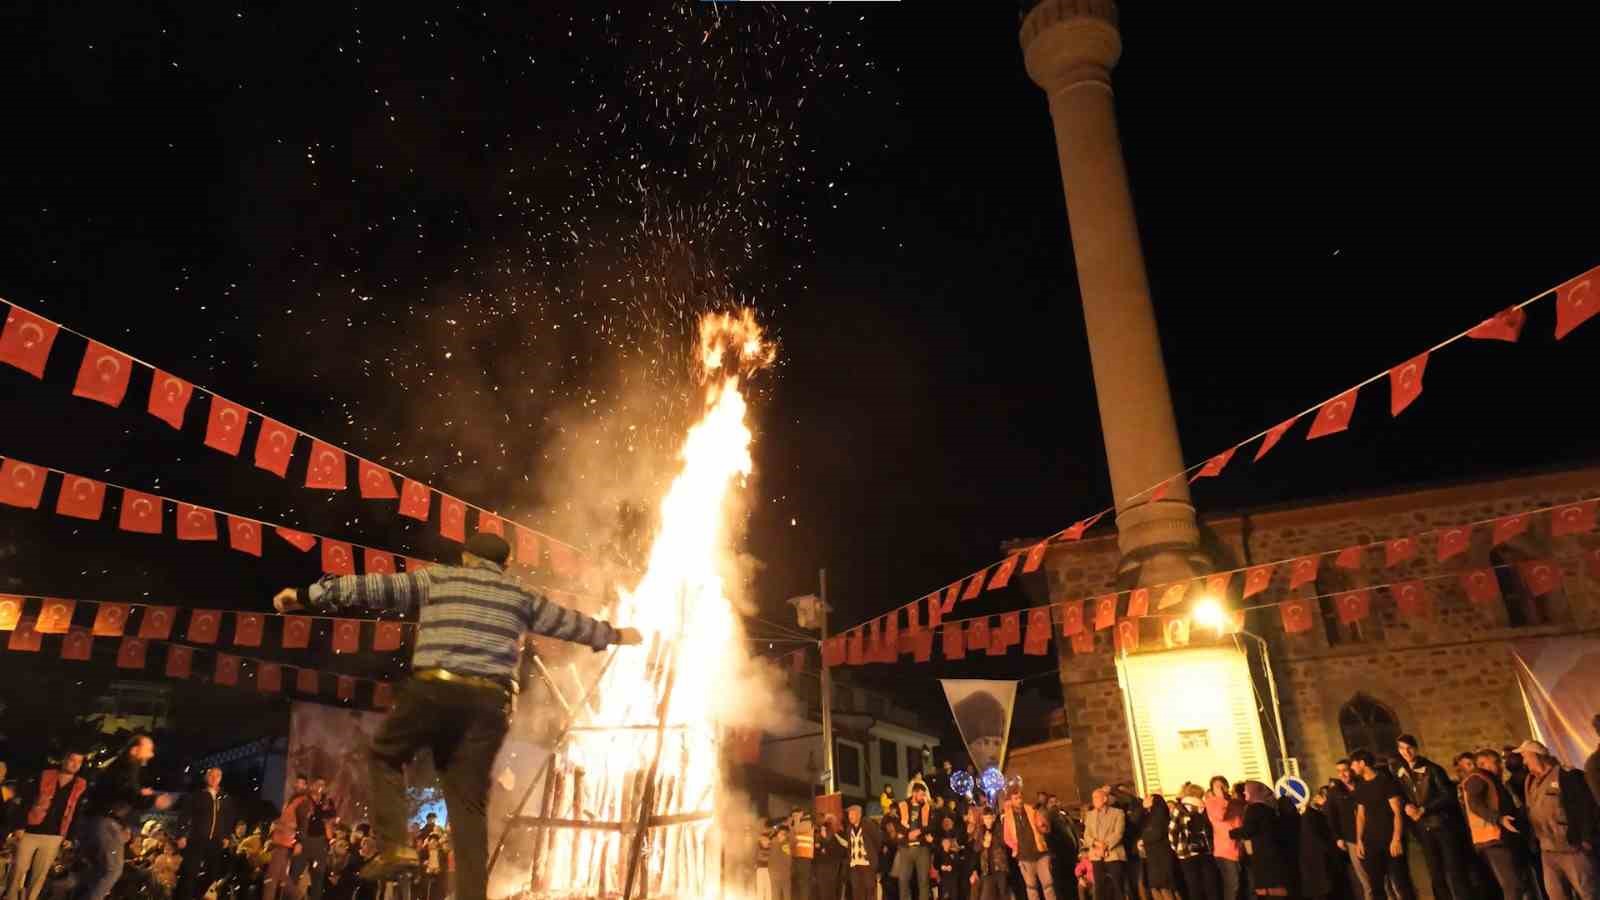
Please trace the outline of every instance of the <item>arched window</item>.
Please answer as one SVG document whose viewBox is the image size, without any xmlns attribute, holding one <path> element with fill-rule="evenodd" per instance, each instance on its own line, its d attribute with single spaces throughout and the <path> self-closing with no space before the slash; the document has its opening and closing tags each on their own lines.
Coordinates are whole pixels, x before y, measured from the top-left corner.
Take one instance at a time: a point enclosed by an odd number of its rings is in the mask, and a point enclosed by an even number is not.
<svg viewBox="0 0 1600 900">
<path fill-rule="evenodd" d="M 1392 710 L 1365 694 L 1358 694 L 1341 708 L 1339 715 L 1339 724 L 1347 753 L 1365 749 L 1377 755 L 1389 755 L 1394 753 L 1398 737 L 1402 732 L 1397 718 Z"/>
</svg>

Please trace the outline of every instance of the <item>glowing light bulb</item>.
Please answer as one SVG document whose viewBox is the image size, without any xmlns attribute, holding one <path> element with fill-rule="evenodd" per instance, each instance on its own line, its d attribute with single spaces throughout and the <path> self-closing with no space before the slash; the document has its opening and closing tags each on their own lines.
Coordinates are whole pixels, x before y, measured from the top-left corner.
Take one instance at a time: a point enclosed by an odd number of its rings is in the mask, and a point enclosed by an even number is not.
<svg viewBox="0 0 1600 900">
<path fill-rule="evenodd" d="M 1195 624 L 1204 627 L 1215 629 L 1219 631 L 1223 628 L 1226 620 L 1220 601 L 1212 597 L 1203 597 L 1195 604 L 1191 616 Z"/>
</svg>

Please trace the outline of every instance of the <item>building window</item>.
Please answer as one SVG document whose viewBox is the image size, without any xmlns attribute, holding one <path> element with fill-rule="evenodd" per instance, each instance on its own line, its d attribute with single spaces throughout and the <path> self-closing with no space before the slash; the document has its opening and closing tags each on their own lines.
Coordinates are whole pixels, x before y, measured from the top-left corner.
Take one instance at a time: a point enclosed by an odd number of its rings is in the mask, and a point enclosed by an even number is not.
<svg viewBox="0 0 1600 900">
<path fill-rule="evenodd" d="M 1397 739 L 1402 732 L 1397 717 L 1387 706 L 1364 694 L 1358 694 L 1340 709 L 1339 723 L 1347 753 L 1365 749 L 1377 755 L 1394 755 Z"/>
<path fill-rule="evenodd" d="M 841 786 L 853 787 L 859 790 L 864 789 L 862 755 L 862 746 L 840 740 L 836 740 L 835 756 L 836 782 Z"/>
<path fill-rule="evenodd" d="M 895 779 L 899 777 L 899 746 L 893 741 L 885 739 L 879 739 L 879 757 L 881 773 L 885 778 Z"/>
<path fill-rule="evenodd" d="M 912 775 L 916 774 L 922 771 L 923 763 L 921 749 L 914 745 L 907 745 L 905 749 L 906 751 L 906 768 L 908 779 Z"/>
</svg>

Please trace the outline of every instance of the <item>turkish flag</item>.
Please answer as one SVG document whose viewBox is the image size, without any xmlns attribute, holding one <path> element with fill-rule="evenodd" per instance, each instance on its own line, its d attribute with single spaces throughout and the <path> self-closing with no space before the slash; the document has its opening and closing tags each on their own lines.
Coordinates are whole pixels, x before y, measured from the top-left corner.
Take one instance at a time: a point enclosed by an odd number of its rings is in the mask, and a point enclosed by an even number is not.
<svg viewBox="0 0 1600 900">
<path fill-rule="evenodd" d="M 846 656 L 845 640 L 843 636 L 834 636 L 823 642 L 823 665 L 827 667 L 836 667 L 844 664 Z"/>
<path fill-rule="evenodd" d="M 42 378 L 48 356 L 53 342 L 60 330 L 57 324 L 13 305 L 8 314 L 4 327 L 0 332 L 0 361 L 32 374 L 36 378 Z"/>
<path fill-rule="evenodd" d="M 354 559 L 350 543 L 323 538 L 322 543 L 321 563 L 323 571 L 327 574 L 336 575 L 354 575 Z"/>
<path fill-rule="evenodd" d="M 360 650 L 360 621 L 353 619 L 336 619 L 333 626 L 332 647 L 335 653 L 354 653 Z"/>
<path fill-rule="evenodd" d="M 945 591 L 941 609 L 942 613 L 947 614 L 952 612 L 958 599 L 961 587 L 961 583 L 959 581 L 948 586 Z"/>
<path fill-rule="evenodd" d="M 1163 631 L 1164 645 L 1169 649 L 1175 649 L 1187 646 L 1190 642 L 1190 623 L 1188 619 L 1183 617 L 1171 617 L 1165 621 Z"/>
<path fill-rule="evenodd" d="M 1277 425 L 1267 431 L 1259 448 L 1254 457 L 1254 462 L 1259 462 L 1267 453 L 1271 451 L 1295 424 L 1298 418 L 1292 418 Z"/>
<path fill-rule="evenodd" d="M 77 629 L 67 634 L 62 643 L 61 658 L 65 660 L 82 661 L 87 661 L 91 658 L 93 638 L 86 630 Z"/>
<path fill-rule="evenodd" d="M 1424 353 L 1390 370 L 1391 392 L 1391 416 L 1397 416 L 1419 397 L 1423 389 L 1423 376 L 1429 353 Z"/>
<path fill-rule="evenodd" d="M 900 653 L 899 622 L 899 616 L 898 611 L 894 611 L 885 616 L 882 632 L 882 661 L 892 663 L 897 661 Z"/>
<path fill-rule="evenodd" d="M 1528 518 L 1525 514 L 1515 514 L 1497 520 L 1493 523 L 1492 534 L 1492 546 L 1497 547 L 1522 534 L 1527 530 Z"/>
<path fill-rule="evenodd" d="M 1431 599 L 1423 580 L 1412 580 L 1391 585 L 1390 591 L 1394 598 L 1400 615 L 1409 618 L 1419 618 L 1427 616 L 1431 608 Z"/>
<path fill-rule="evenodd" d="M 1192 482 L 1201 478 L 1217 477 L 1230 462 L 1238 448 L 1236 446 L 1214 456 L 1207 461 L 1195 474 L 1190 480 Z"/>
<path fill-rule="evenodd" d="M 360 496 L 367 499 L 395 499 L 399 497 L 391 472 L 364 459 L 358 458 L 358 484 Z"/>
<path fill-rule="evenodd" d="M 1191 583 L 1186 581 L 1173 584 L 1166 587 L 1157 605 L 1157 610 L 1163 610 L 1179 604 L 1185 599 Z"/>
<path fill-rule="evenodd" d="M 1445 529 L 1439 533 L 1437 548 L 1437 561 L 1443 562 L 1456 556 L 1466 551 L 1470 542 L 1470 526 L 1458 526 Z"/>
<path fill-rule="evenodd" d="M 256 682 L 258 691 L 266 693 L 276 693 L 281 691 L 282 685 L 282 672 L 280 664 L 270 663 L 259 663 Z"/>
<path fill-rule="evenodd" d="M 393 621 L 378 621 L 375 626 L 375 632 L 373 644 L 373 651 L 386 652 L 398 650 L 401 646 L 403 635 L 403 629 L 401 623 Z"/>
<path fill-rule="evenodd" d="M 919 630 L 912 635 L 912 650 L 914 661 L 919 662 L 927 662 L 931 659 L 933 643 L 933 633 L 926 630 Z"/>
<path fill-rule="evenodd" d="M 1291 564 L 1290 589 L 1294 589 L 1316 580 L 1320 563 L 1320 556 L 1310 556 L 1296 560 Z"/>
<path fill-rule="evenodd" d="M 307 552 L 315 546 L 318 538 L 307 533 L 282 527 L 276 527 L 275 532 L 278 536 L 302 552 Z"/>
<path fill-rule="evenodd" d="M 964 630 L 959 622 L 947 624 L 943 628 L 942 642 L 943 648 L 943 655 L 946 660 L 958 660 L 964 658 L 966 645 Z"/>
<path fill-rule="evenodd" d="M 518 563 L 530 569 L 535 569 L 539 567 L 541 560 L 540 546 L 537 534 L 522 527 L 515 527 L 516 536 L 515 557 Z"/>
<path fill-rule="evenodd" d="M 1589 500 L 1561 507 L 1552 512 L 1552 536 L 1565 536 L 1587 532 L 1596 529 L 1597 501 Z"/>
<path fill-rule="evenodd" d="M 0 630 L 12 630 L 16 628 L 19 622 L 24 601 L 21 597 L 6 595 L 0 595 Z"/>
<path fill-rule="evenodd" d="M 504 537 L 504 523 L 502 519 L 495 515 L 486 511 L 480 511 L 478 518 L 478 525 L 477 529 L 479 533 L 489 533 Z"/>
<path fill-rule="evenodd" d="M 1081 539 L 1086 531 L 1099 521 L 1104 515 L 1106 511 L 1101 511 L 1093 516 L 1077 522 L 1060 534 L 1061 541 L 1076 541 Z"/>
<path fill-rule="evenodd" d="M 261 647 L 264 628 L 264 615 L 259 613 L 235 613 L 235 627 L 233 635 L 233 645 L 241 647 Z"/>
<path fill-rule="evenodd" d="M 1075 600 L 1067 603 L 1063 608 L 1062 636 L 1072 637 L 1085 631 L 1083 601 Z"/>
<path fill-rule="evenodd" d="M 1353 570 L 1361 568 L 1363 562 L 1364 546 L 1359 545 L 1346 548 L 1339 553 L 1335 560 L 1335 565 L 1339 568 L 1347 570 Z"/>
<path fill-rule="evenodd" d="M 1475 339 L 1514 342 L 1518 340 L 1527 315 L 1521 308 L 1513 306 L 1494 315 L 1469 331 L 1468 336 Z"/>
<path fill-rule="evenodd" d="M 319 674 L 316 670 L 305 668 L 298 668 L 296 674 L 296 685 L 295 690 L 300 693 L 314 695 L 319 692 Z"/>
<path fill-rule="evenodd" d="M 245 408 L 212 394 L 210 401 L 206 436 L 203 442 L 208 446 L 232 456 L 236 456 L 240 450 L 248 415 Z"/>
<path fill-rule="evenodd" d="M 967 648 L 975 652 L 982 651 L 989 654 L 990 638 L 990 628 L 989 617 L 985 615 L 971 620 L 967 625 L 965 641 Z"/>
<path fill-rule="evenodd" d="M 1052 630 L 1049 607 L 1033 607 L 1029 609 L 1026 635 L 1023 648 L 1025 655 L 1039 656 L 1047 654 Z"/>
<path fill-rule="evenodd" d="M 295 430 L 273 420 L 263 418 L 255 449 L 255 466 L 285 478 L 298 435 Z M 311 483 L 329 466 L 326 455 L 319 456 L 315 452 L 308 468 L 307 487 L 321 487 L 325 485 Z M 342 452 L 338 452 L 338 489 L 344 489 Z M 332 449 L 315 442 L 317 448 L 326 451 Z"/>
<path fill-rule="evenodd" d="M 217 657 L 214 679 L 215 684 L 226 686 L 237 686 L 241 662 L 238 657 L 220 653 Z"/>
<path fill-rule="evenodd" d="M 1559 340 L 1592 317 L 1600 310 L 1600 265 L 1565 283 L 1556 289 L 1557 323 L 1554 336 Z"/>
<path fill-rule="evenodd" d="M 147 606 L 143 608 L 138 635 L 141 639 L 165 641 L 170 639 L 176 618 L 176 606 Z"/>
<path fill-rule="evenodd" d="M 191 673 L 193 654 L 193 649 L 180 645 L 168 645 L 166 657 L 165 672 L 166 676 L 176 678 L 188 678 Z"/>
<path fill-rule="evenodd" d="M 942 622 L 943 609 L 942 605 L 941 592 L 935 592 L 926 598 L 927 621 L 929 629 L 938 628 Z"/>
<path fill-rule="evenodd" d="M 1172 486 L 1177 480 L 1178 476 L 1174 476 L 1157 485 L 1151 492 L 1150 502 L 1158 502 L 1164 499 L 1170 491 Z"/>
<path fill-rule="evenodd" d="M 258 557 L 262 554 L 261 526 L 258 522 L 233 516 L 228 516 L 228 523 L 230 538 L 230 545 L 232 549 Z"/>
<path fill-rule="evenodd" d="M 393 704 L 393 686 L 388 682 L 379 681 L 374 683 L 372 705 L 378 709 L 389 709 Z"/>
<path fill-rule="evenodd" d="M 158 534 L 162 533 L 162 502 L 159 497 L 124 488 L 119 523 L 119 527 L 123 530 L 139 533 Z"/>
<path fill-rule="evenodd" d="M 448 495 L 440 494 L 440 534 L 444 537 L 459 543 L 465 540 L 466 503 Z M 557 545 L 551 547 L 553 565 L 557 562 Z M 567 548 L 561 548 L 563 552 Z"/>
<path fill-rule="evenodd" d="M 1354 624 L 1367 618 L 1371 611 L 1371 601 L 1370 592 L 1366 590 L 1357 590 L 1336 595 L 1335 600 L 1339 621 L 1344 624 Z"/>
<path fill-rule="evenodd" d="M 1390 567 L 1415 559 L 1417 548 L 1417 540 L 1412 537 L 1406 536 L 1392 539 L 1385 543 L 1385 566 Z"/>
<path fill-rule="evenodd" d="M 34 628 L 41 634 L 65 634 L 70 630 L 76 604 L 76 600 L 47 598 L 42 601 L 42 608 Z"/>
<path fill-rule="evenodd" d="M 311 621 L 309 617 L 288 615 L 284 617 L 282 645 L 286 649 L 306 649 L 309 645 L 309 639 L 311 631 Z"/>
<path fill-rule="evenodd" d="M 867 625 L 863 661 L 865 663 L 883 662 L 883 650 L 879 619 L 874 619 Z"/>
<path fill-rule="evenodd" d="M 347 475 L 344 451 L 313 438 L 305 485 L 309 488 L 333 490 L 345 490 L 347 486 Z"/>
<path fill-rule="evenodd" d="M 1004 632 L 1000 627 L 995 627 L 990 630 L 989 642 L 986 654 L 990 656 L 1002 656 L 1006 654 L 1008 647 L 1004 637 Z"/>
<path fill-rule="evenodd" d="M 134 637 L 126 637 L 120 643 L 116 663 L 119 668 L 130 669 L 144 669 L 147 659 L 147 642 Z"/>
<path fill-rule="evenodd" d="M 1118 623 L 1114 635 L 1114 646 L 1116 650 L 1124 654 L 1131 653 L 1137 650 L 1139 646 L 1140 628 L 1138 620 L 1125 619 Z"/>
<path fill-rule="evenodd" d="M 1021 615 L 1020 611 L 1005 612 L 1000 616 L 999 625 L 999 633 L 1006 649 L 1023 641 Z"/>
<path fill-rule="evenodd" d="M 1105 630 L 1113 627 L 1116 621 L 1117 603 L 1117 594 L 1107 594 L 1096 598 L 1092 601 L 1094 605 L 1095 613 L 1093 624 L 1095 630 Z"/>
<path fill-rule="evenodd" d="M 184 421 L 187 406 L 192 396 L 193 388 L 192 384 L 163 371 L 155 369 L 147 405 L 147 410 L 149 414 L 165 422 L 174 429 L 181 429 Z"/>
<path fill-rule="evenodd" d="M 362 569 L 367 574 L 393 574 L 396 570 L 395 558 L 392 554 L 368 548 L 363 548 L 363 555 Z"/>
<path fill-rule="evenodd" d="M 11 651 L 28 652 L 39 652 L 42 647 L 42 637 L 35 627 L 33 621 L 20 621 L 12 631 L 6 648 Z"/>
<path fill-rule="evenodd" d="M 186 503 L 178 503 L 176 529 L 178 539 L 189 541 L 215 541 L 218 535 L 215 514 L 210 510 Z"/>
<path fill-rule="evenodd" d="M 1247 569 L 1243 597 L 1248 598 L 1260 593 L 1268 588 L 1271 582 L 1274 569 L 1273 565 L 1270 564 Z"/>
<path fill-rule="evenodd" d="M 1502 600 L 1497 577 L 1493 569 L 1484 568 L 1469 571 L 1460 576 L 1463 588 L 1469 600 L 1475 604 L 1494 603 Z"/>
<path fill-rule="evenodd" d="M 216 610 L 196 609 L 191 612 L 187 634 L 187 640 L 192 643 L 203 644 L 214 644 L 219 636 L 221 617 L 221 612 Z"/>
<path fill-rule="evenodd" d="M 129 604 L 117 603 L 99 603 L 92 627 L 92 633 L 96 636 L 116 637 L 124 634 L 127 622 L 131 608 Z"/>
<path fill-rule="evenodd" d="M 426 521 L 428 517 L 431 503 L 431 495 L 429 490 L 426 486 L 411 480 L 405 480 L 402 485 L 399 506 L 399 512 L 403 515 L 421 521 Z"/>
<path fill-rule="evenodd" d="M 1315 617 L 1314 606 L 1315 601 L 1302 598 L 1297 598 L 1283 603 L 1280 607 L 1283 627 L 1287 634 L 1297 634 L 1309 631 L 1313 626 Z"/>
<path fill-rule="evenodd" d="M 1352 389 L 1328 401 L 1320 408 L 1307 434 L 1307 439 L 1310 440 L 1345 431 L 1352 417 L 1357 397 L 1357 389 Z"/>
<path fill-rule="evenodd" d="M 1094 631 L 1083 630 L 1072 636 L 1070 642 L 1074 655 L 1084 655 L 1093 654 L 1095 647 Z"/>
<path fill-rule="evenodd" d="M 554 540 L 548 542 L 551 567 L 555 574 L 566 577 L 576 576 L 579 570 L 578 555 L 573 547 Z M 442 505 L 441 512 L 445 511 Z"/>
<path fill-rule="evenodd" d="M 1530 593 L 1535 597 L 1542 597 L 1560 587 L 1562 582 L 1562 573 L 1558 565 L 1548 560 L 1531 560 L 1517 564 L 1519 574 Z"/>
<path fill-rule="evenodd" d="M 81 476 L 68 475 L 63 478 L 56 509 L 57 514 L 94 521 L 101 518 L 106 489 L 105 484 Z"/>
<path fill-rule="evenodd" d="M 968 578 L 965 590 L 960 599 L 965 602 L 977 599 L 981 594 L 985 580 L 986 572 L 980 572 Z"/>
<path fill-rule="evenodd" d="M 0 503 L 21 508 L 38 509 L 40 502 L 48 470 L 12 459 L 7 458 L 0 465 Z"/>
<path fill-rule="evenodd" d="M 341 675 L 337 677 L 336 684 L 337 698 L 342 701 L 347 702 L 353 701 L 355 689 L 355 678 Z"/>
<path fill-rule="evenodd" d="M 1148 615 L 1150 604 L 1150 588 L 1140 587 L 1130 590 L 1127 611 L 1127 616 L 1131 618 L 1138 618 Z"/>
<path fill-rule="evenodd" d="M 434 563 L 427 561 L 409 557 L 405 557 L 405 572 L 410 573 L 419 572 L 434 566 Z"/>
<path fill-rule="evenodd" d="M 1007 586 L 1019 562 L 1019 555 L 1013 554 L 997 566 L 988 584 L 988 590 L 997 590 Z"/>
<path fill-rule="evenodd" d="M 1206 576 L 1205 581 L 1205 594 L 1220 599 L 1226 598 L 1232 574 L 1231 572 L 1221 572 Z"/>
<path fill-rule="evenodd" d="M 863 664 L 865 655 L 865 633 L 863 629 L 858 628 L 848 633 L 846 665 L 858 666 Z"/>
<path fill-rule="evenodd" d="M 125 396 L 131 374 L 132 362 L 128 356 L 92 340 L 90 340 L 83 358 L 72 393 L 76 396 L 94 400 L 113 407 L 119 407 Z"/>
<path fill-rule="evenodd" d="M 1027 552 L 1022 569 L 1024 574 L 1030 574 L 1038 570 L 1044 559 L 1048 546 L 1047 542 L 1042 541 L 1032 546 Z"/>
</svg>

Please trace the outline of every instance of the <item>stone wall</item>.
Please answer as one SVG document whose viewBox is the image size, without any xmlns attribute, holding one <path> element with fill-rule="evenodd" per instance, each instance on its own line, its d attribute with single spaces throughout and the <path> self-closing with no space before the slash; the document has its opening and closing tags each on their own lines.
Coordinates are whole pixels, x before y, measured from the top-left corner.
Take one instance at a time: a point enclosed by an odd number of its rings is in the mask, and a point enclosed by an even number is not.
<svg viewBox="0 0 1600 900">
<path fill-rule="evenodd" d="M 1073 750 L 1073 742 L 1069 739 L 1058 739 L 1030 745 L 1009 748 L 1006 755 L 1006 772 L 1008 776 L 1014 775 L 1021 776 L 1026 796 L 1031 800 L 1038 791 L 1055 794 L 1065 806 L 1076 806 L 1081 802 Z"/>
</svg>

